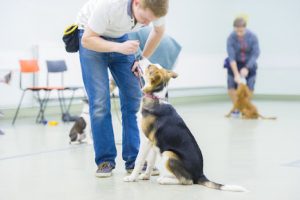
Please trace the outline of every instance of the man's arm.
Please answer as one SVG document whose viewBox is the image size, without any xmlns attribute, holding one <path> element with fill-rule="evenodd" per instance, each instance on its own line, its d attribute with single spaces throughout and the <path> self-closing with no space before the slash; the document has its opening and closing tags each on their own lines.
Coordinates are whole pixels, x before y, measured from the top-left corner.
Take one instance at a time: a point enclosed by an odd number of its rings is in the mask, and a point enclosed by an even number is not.
<svg viewBox="0 0 300 200">
<path fill-rule="evenodd" d="M 254 34 L 253 38 L 252 47 L 252 52 L 251 56 L 246 65 L 247 68 L 250 69 L 254 67 L 257 59 L 258 59 L 260 52 L 258 40 L 256 36 Z"/>
<path fill-rule="evenodd" d="M 142 53 L 142 57 L 146 58 L 143 63 L 149 63 L 148 58 L 152 55 L 159 44 L 164 34 L 165 30 L 165 26 L 164 25 L 156 27 L 154 26 L 149 35 L 145 45 L 144 49 Z M 139 72 L 137 71 L 137 67 L 139 64 L 139 62 L 135 62 L 131 69 L 134 74 L 138 77 L 139 76 Z"/>
<path fill-rule="evenodd" d="M 148 58 L 151 56 L 159 44 L 164 34 L 165 30 L 165 26 L 163 24 L 162 26 L 156 27 L 154 26 L 149 35 L 143 51 L 142 56 Z"/>
<path fill-rule="evenodd" d="M 227 40 L 227 51 L 230 62 L 230 66 L 233 72 L 235 81 L 238 83 L 240 79 L 240 73 L 239 73 L 236 61 L 235 55 L 235 51 L 233 46 L 233 42 L 234 42 L 232 37 L 229 37 Z"/>
<path fill-rule="evenodd" d="M 84 32 L 81 42 L 82 46 L 87 49 L 99 52 L 116 52 L 128 55 L 130 54 L 134 54 L 137 50 L 139 46 L 139 42 L 135 40 L 129 40 L 125 42 L 121 43 L 119 43 L 108 41 L 102 38 L 95 32 L 89 28 L 87 27 Z"/>
</svg>

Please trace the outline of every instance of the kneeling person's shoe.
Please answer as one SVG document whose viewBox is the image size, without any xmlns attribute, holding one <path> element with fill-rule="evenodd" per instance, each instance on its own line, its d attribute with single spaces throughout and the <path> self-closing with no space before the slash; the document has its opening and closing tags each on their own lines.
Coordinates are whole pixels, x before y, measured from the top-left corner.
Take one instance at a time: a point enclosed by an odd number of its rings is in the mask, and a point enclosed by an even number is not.
<svg viewBox="0 0 300 200">
<path fill-rule="evenodd" d="M 232 112 L 231 115 L 232 118 L 240 118 L 240 111 L 238 110 L 236 110 Z"/>
<path fill-rule="evenodd" d="M 104 162 L 100 164 L 99 164 L 98 168 L 95 175 L 97 176 L 95 177 L 103 178 L 112 176 L 112 171 L 115 167 L 114 165 L 109 162 Z"/>
</svg>

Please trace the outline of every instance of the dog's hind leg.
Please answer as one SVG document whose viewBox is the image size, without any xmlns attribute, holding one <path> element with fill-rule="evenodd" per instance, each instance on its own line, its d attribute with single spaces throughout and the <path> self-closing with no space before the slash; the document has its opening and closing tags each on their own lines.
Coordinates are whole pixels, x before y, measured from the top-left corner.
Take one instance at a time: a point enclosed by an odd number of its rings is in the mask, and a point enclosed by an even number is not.
<svg viewBox="0 0 300 200">
<path fill-rule="evenodd" d="M 165 166 L 162 173 L 162 177 L 159 178 L 158 181 L 161 184 L 179 184 L 188 185 L 193 184 L 193 182 L 191 178 L 191 175 L 187 172 L 182 163 L 178 158 L 178 156 L 174 153 L 170 151 L 167 151 L 163 153 L 163 158 L 164 166 Z"/>
<path fill-rule="evenodd" d="M 159 177 L 157 180 L 158 183 L 162 185 L 180 185 L 180 184 L 179 180 L 175 177 L 171 178 L 173 177 Z"/>
<path fill-rule="evenodd" d="M 179 181 L 173 173 L 168 169 L 169 161 L 170 157 L 168 156 L 167 152 L 164 152 L 162 156 L 162 160 L 163 166 L 161 170 L 161 175 L 157 180 L 158 183 L 164 185 L 179 185 L 180 183 Z"/>
</svg>

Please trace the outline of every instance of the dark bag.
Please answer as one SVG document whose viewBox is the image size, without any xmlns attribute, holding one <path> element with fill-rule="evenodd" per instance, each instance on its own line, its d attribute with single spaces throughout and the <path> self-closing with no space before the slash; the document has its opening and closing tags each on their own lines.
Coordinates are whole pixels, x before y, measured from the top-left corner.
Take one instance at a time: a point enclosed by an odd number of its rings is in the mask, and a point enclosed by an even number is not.
<svg viewBox="0 0 300 200">
<path fill-rule="evenodd" d="M 73 53 L 78 51 L 79 50 L 79 46 L 78 29 L 78 25 L 74 24 L 70 26 L 69 26 L 65 29 L 64 34 L 62 40 L 63 40 L 65 44 L 65 48 L 67 52 Z"/>
<path fill-rule="evenodd" d="M 223 67 L 229 69 L 231 69 L 230 65 L 230 61 L 229 58 L 226 58 L 224 61 Z"/>
</svg>

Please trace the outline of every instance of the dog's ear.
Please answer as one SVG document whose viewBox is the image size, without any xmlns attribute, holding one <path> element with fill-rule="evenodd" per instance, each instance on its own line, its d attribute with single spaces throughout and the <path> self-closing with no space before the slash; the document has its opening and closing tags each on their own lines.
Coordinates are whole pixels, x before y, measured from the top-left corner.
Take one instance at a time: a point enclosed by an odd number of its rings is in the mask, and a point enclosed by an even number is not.
<svg viewBox="0 0 300 200">
<path fill-rule="evenodd" d="M 155 85 L 159 84 L 162 80 L 162 75 L 158 73 L 155 73 L 154 75 L 150 77 L 150 82 L 152 86 Z"/>
<path fill-rule="evenodd" d="M 178 76 L 178 74 L 172 71 L 168 70 L 167 71 L 169 78 L 177 78 Z"/>
</svg>

